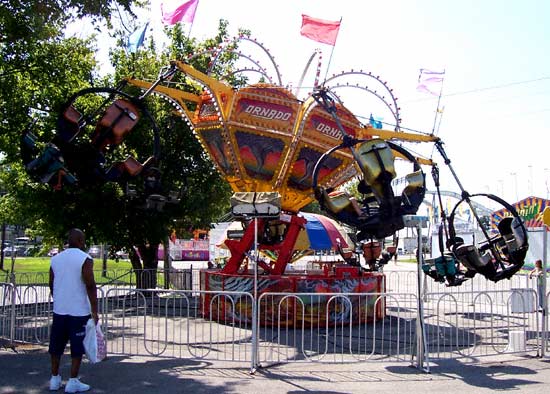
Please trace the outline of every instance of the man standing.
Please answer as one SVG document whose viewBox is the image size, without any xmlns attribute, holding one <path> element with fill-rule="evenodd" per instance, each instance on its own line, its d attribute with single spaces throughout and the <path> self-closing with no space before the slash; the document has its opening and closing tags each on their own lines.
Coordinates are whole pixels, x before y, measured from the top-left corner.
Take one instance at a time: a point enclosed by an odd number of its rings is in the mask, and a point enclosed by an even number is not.
<svg viewBox="0 0 550 394">
<path fill-rule="evenodd" d="M 84 251 L 85 245 L 85 235 L 80 229 L 70 229 L 68 236 L 68 248 L 51 258 L 49 285 L 53 300 L 53 322 L 51 330 L 49 349 L 51 357 L 51 369 L 50 390 L 58 390 L 62 385 L 62 379 L 59 373 L 60 360 L 68 341 L 70 341 L 71 357 L 71 376 L 66 385 L 65 392 L 74 393 L 90 390 L 90 386 L 79 381 L 78 376 L 83 354 L 85 353 L 83 342 L 86 324 L 90 316 L 98 323 L 98 309 L 96 285 L 93 273 L 93 259 Z"/>
</svg>

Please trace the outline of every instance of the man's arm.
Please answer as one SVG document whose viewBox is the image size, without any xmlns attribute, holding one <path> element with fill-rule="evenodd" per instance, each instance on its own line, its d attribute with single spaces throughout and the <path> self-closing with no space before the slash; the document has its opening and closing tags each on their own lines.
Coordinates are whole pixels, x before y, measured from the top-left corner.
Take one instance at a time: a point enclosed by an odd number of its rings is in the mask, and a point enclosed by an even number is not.
<svg viewBox="0 0 550 394">
<path fill-rule="evenodd" d="M 96 285 L 93 272 L 93 259 L 86 259 L 82 267 L 82 275 L 85 286 L 90 303 L 92 317 L 97 325 L 98 319 L 98 309 L 97 294 Z"/>
<path fill-rule="evenodd" d="M 52 269 L 50 266 L 49 275 L 49 286 L 51 294 L 52 298 L 53 296 L 53 292 L 54 274 Z"/>
</svg>

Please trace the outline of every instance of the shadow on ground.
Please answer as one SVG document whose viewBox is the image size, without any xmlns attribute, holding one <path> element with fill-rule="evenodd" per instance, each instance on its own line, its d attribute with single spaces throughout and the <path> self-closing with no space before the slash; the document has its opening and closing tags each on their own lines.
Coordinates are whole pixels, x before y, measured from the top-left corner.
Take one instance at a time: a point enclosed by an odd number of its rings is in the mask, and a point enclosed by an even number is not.
<svg viewBox="0 0 550 394">
<path fill-rule="evenodd" d="M 84 362 L 80 372 L 82 381 L 92 385 L 91 393 L 161 393 L 165 394 L 180 393 L 203 393 L 238 392 L 238 386 L 235 380 L 226 381 L 216 380 L 223 384 L 207 384 L 197 379 L 210 364 L 206 362 L 170 359 L 140 359 L 116 356 L 94 365 Z M 0 351 L 0 394 L 13 393 L 30 394 L 48 392 L 49 368 L 49 356 L 44 349 L 22 353 L 16 353 L 12 351 Z M 65 383 L 70 367 L 70 357 L 66 354 L 62 359 L 61 373 Z M 243 370 L 242 373 L 245 377 L 248 371 Z"/>
<path fill-rule="evenodd" d="M 533 369 L 505 363 L 484 364 L 466 364 L 454 359 L 438 361 L 436 364 L 431 364 L 430 369 L 433 375 L 459 380 L 468 385 L 478 388 L 485 388 L 493 390 L 520 390 L 527 385 L 539 384 L 540 382 L 529 378 L 534 378 L 538 371 Z M 419 370 L 405 366 L 390 366 L 386 368 L 389 372 L 403 375 L 412 374 L 417 374 Z"/>
</svg>

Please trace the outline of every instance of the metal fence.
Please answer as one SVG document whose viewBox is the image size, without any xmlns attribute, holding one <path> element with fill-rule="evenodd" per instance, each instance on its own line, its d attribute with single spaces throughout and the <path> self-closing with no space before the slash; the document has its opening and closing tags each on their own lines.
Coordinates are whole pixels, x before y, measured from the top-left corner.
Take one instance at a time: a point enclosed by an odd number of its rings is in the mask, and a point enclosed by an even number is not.
<svg viewBox="0 0 550 394">
<path fill-rule="evenodd" d="M 218 293 L 208 292 L 199 292 L 198 296 L 193 296 L 193 292 L 188 292 L 173 290 L 146 290 L 117 288 L 106 291 L 105 308 L 103 317 L 109 353 L 120 354 L 160 356 L 164 357 L 208 359 L 231 361 L 251 362 L 252 332 L 252 323 L 235 319 L 236 304 L 235 299 L 239 298 L 242 308 L 253 309 L 253 300 L 249 293 L 229 292 Z M 205 316 L 200 312 L 199 301 L 204 294 L 211 294 L 211 312 L 209 316 Z M 218 322 L 222 313 L 226 319 L 223 324 Z M 227 320 L 227 316 L 234 317 Z"/>
<path fill-rule="evenodd" d="M 541 336 L 540 325 L 542 315 L 536 312 L 535 303 L 537 293 L 532 290 L 519 291 L 515 290 L 487 291 L 454 293 L 428 293 L 424 305 L 424 319 L 427 350 L 430 358 L 435 359 L 464 358 L 475 358 L 506 353 L 529 353 L 535 355 L 539 353 Z"/>
<path fill-rule="evenodd" d="M 162 288 L 180 290 L 199 290 L 200 269 L 171 269 L 167 270 L 160 268 L 158 269 L 121 269 L 99 270 L 94 270 L 94 277 L 98 287 L 112 288 L 113 287 L 145 287 Z M 44 286 L 48 287 L 49 277 L 49 272 L 23 272 L 9 273 L 9 272 L 0 277 L 0 282 L 14 284 L 18 286 L 25 285 Z"/>
<path fill-rule="evenodd" d="M 437 282 L 425 275 L 422 280 L 423 291 L 427 293 L 442 293 L 455 294 L 467 292 L 488 291 L 503 291 L 517 289 L 528 289 L 537 290 L 537 282 L 536 278 L 530 279 L 528 275 L 521 274 L 517 274 L 508 280 L 503 280 L 495 283 L 485 279 L 482 275 L 477 275 L 459 286 L 452 287 L 448 287 L 443 283 Z M 386 288 L 388 292 L 417 292 L 417 271 L 385 271 L 386 279 Z"/>
<path fill-rule="evenodd" d="M 410 361 L 412 356 L 415 343 L 416 297 L 411 294 L 393 294 L 373 293 L 367 294 L 319 293 L 263 293 L 259 299 L 259 318 L 266 323 L 259 330 L 258 361 L 262 363 L 301 362 L 346 362 L 391 360 L 396 361 Z"/>
<path fill-rule="evenodd" d="M 437 291 L 425 291 L 418 297 L 410 273 L 404 272 L 401 276 L 388 273 L 388 291 L 384 293 L 355 294 L 351 293 L 262 293 L 256 301 L 249 292 L 209 292 L 196 289 L 138 289 L 113 283 L 98 289 L 102 319 L 110 353 L 117 354 L 232 361 L 248 364 L 252 367 L 284 362 L 349 362 L 388 361 L 421 362 L 438 359 L 460 358 L 473 361 L 486 356 L 517 353 L 543 356 L 548 351 L 547 318 L 540 310 L 540 298 L 535 289 L 520 286 L 521 282 L 510 282 L 507 289 L 465 291 L 460 288 L 439 287 Z M 12 342 L 48 343 L 52 306 L 48 285 L 0 283 L 0 338 Z M 29 284 L 39 277 L 26 276 Z M 415 291 L 396 292 L 396 288 Z"/>
</svg>

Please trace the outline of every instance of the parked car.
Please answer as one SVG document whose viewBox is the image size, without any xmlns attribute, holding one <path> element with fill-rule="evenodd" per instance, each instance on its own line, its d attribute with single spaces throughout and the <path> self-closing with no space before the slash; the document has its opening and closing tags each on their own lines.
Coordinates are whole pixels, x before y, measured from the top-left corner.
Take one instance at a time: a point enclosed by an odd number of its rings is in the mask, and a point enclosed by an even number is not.
<svg viewBox="0 0 550 394">
<path fill-rule="evenodd" d="M 92 258 L 98 258 L 102 257 L 101 254 L 101 247 L 98 245 L 93 245 L 89 248 L 88 253 Z"/>
<path fill-rule="evenodd" d="M 11 257 L 17 251 L 15 247 L 13 246 L 8 246 L 3 249 L 3 253 L 4 257 Z"/>
<path fill-rule="evenodd" d="M 115 258 L 118 262 L 119 258 L 121 260 L 128 260 L 129 258 L 129 253 L 125 250 L 120 250 L 115 252 Z"/>
<path fill-rule="evenodd" d="M 27 249 L 26 247 L 18 246 L 8 246 L 3 249 L 3 253 L 4 257 L 9 257 L 14 256 L 23 257 L 27 256 Z"/>
<path fill-rule="evenodd" d="M 50 249 L 47 254 L 48 257 L 52 257 L 59 253 L 59 249 L 56 247 L 54 247 Z"/>
<path fill-rule="evenodd" d="M 25 251 L 25 255 L 28 256 L 38 256 L 41 250 L 41 245 L 34 245 L 30 246 L 27 246 Z"/>
</svg>

